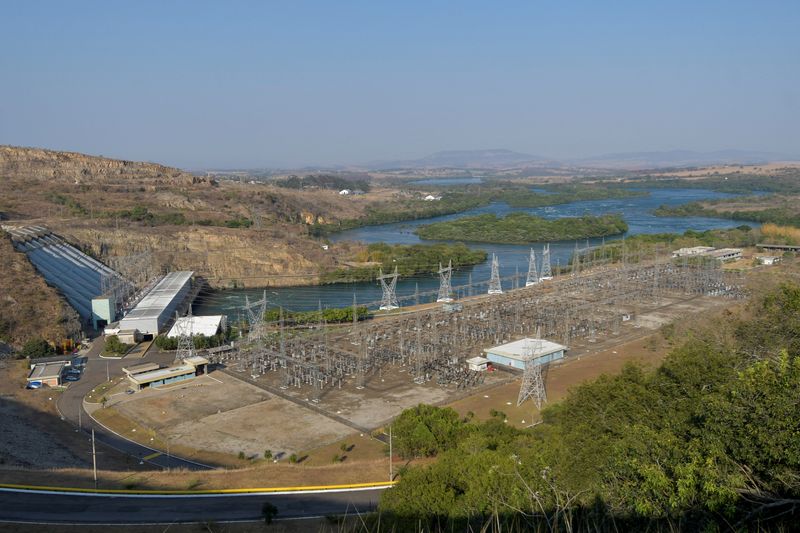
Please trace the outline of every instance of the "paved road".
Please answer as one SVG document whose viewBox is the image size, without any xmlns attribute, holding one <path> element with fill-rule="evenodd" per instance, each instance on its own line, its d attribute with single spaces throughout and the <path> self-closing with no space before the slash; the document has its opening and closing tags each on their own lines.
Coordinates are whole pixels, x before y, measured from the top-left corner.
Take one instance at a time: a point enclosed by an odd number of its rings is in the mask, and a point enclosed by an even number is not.
<svg viewBox="0 0 800 533">
<path fill-rule="evenodd" d="M 162 363 L 172 363 L 172 358 L 162 361 L 150 354 L 145 358 L 103 359 L 99 356 L 104 346 L 103 338 L 99 337 L 93 343 L 88 355 L 84 354 L 88 359 L 80 380 L 76 382 L 71 382 L 69 387 L 63 392 L 58 401 L 57 406 L 62 415 L 77 427 L 80 423 L 81 428 L 88 433 L 94 428 L 96 440 L 132 457 L 138 461 L 155 453 L 151 449 L 121 437 L 107 430 L 92 420 L 83 408 L 82 402 L 85 395 L 98 385 L 106 381 L 108 375 L 112 378 L 122 375 L 122 367 L 141 363 L 147 361 L 154 361 Z M 159 455 L 146 461 L 160 468 L 209 469 L 209 467 L 173 456 Z M 97 468 L 103 469 L 101 458 Z"/>
<path fill-rule="evenodd" d="M 334 514 L 351 514 L 375 510 L 382 488 L 356 491 L 319 493 L 218 496 L 145 497 L 26 493 L 0 491 L 0 521 L 75 524 L 113 524 L 160 523 L 214 521 L 260 520 L 262 504 L 268 501 L 278 508 L 277 518 L 317 517 Z"/>
</svg>

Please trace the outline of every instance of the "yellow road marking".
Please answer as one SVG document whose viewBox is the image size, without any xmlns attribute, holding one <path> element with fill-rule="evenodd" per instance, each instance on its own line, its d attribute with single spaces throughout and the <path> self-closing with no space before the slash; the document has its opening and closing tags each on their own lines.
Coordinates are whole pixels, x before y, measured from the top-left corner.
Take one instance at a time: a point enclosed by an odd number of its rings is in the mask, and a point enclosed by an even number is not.
<svg viewBox="0 0 800 533">
<path fill-rule="evenodd" d="M 132 494 L 175 495 L 222 494 L 238 494 L 272 492 L 296 492 L 296 491 L 353 489 L 391 486 L 397 483 L 396 481 L 387 482 L 377 482 L 329 485 L 282 487 L 228 489 L 212 489 L 192 491 L 186 490 L 138 490 L 116 489 L 97 489 L 70 487 L 23 485 L 15 484 L 0 484 L 0 488 L 28 490 L 72 492 L 93 493 Z"/>
<path fill-rule="evenodd" d="M 148 461 L 162 455 L 162 452 L 156 452 L 154 453 L 153 453 L 144 457 L 143 456 L 143 460 L 148 460 Z"/>
</svg>

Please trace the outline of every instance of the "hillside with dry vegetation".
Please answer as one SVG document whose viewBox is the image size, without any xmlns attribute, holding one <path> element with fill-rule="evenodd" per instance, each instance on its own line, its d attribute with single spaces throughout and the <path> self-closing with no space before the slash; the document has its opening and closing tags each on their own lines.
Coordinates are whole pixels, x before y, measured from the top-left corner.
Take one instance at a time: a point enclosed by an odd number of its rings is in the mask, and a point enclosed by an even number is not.
<svg viewBox="0 0 800 533">
<path fill-rule="evenodd" d="M 35 270 L 24 254 L 15 251 L 8 235 L 4 233 L 0 237 L 0 270 L 3 274 L 0 278 L 0 341 L 19 347 L 26 341 L 38 337 L 42 337 L 55 343 L 70 336 L 80 329 L 79 317 L 54 288 L 48 286 Z"/>
<path fill-rule="evenodd" d="M 76 245 L 105 261 L 146 251 L 152 253 L 152 272 L 179 268 L 196 270 L 215 286 L 261 286 L 317 283 L 320 273 L 338 269 L 354 252 L 351 245 L 343 244 L 324 250 L 319 239 L 309 235 L 309 227 L 361 218 L 373 205 L 391 203 L 399 191 L 379 187 L 364 195 L 344 197 L 334 190 L 318 189 L 292 189 L 265 183 L 216 180 L 157 164 L 116 160 L 69 152 L 2 146 L 0 150 L 0 218 L 11 224 L 37 224 L 47 227 L 72 241 Z"/>
</svg>

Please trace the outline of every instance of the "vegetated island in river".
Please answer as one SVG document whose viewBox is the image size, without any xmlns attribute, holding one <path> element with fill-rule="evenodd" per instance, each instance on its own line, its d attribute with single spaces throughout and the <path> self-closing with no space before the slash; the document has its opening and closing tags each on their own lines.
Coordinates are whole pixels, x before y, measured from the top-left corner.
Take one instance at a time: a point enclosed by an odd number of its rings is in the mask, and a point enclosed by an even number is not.
<svg viewBox="0 0 800 533">
<path fill-rule="evenodd" d="M 451 261 L 454 268 L 478 264 L 486 261 L 487 255 L 486 251 L 470 249 L 462 243 L 450 244 L 443 243 L 437 244 L 394 245 L 382 243 L 374 243 L 357 253 L 355 257 L 342 268 L 323 273 L 320 277 L 321 284 L 344 282 L 370 281 L 376 278 L 381 269 L 384 273 L 393 273 L 395 266 L 401 276 L 436 273 L 440 265 L 446 265 Z"/>
<path fill-rule="evenodd" d="M 510 244 L 519 244 L 600 237 L 620 234 L 628 231 L 628 226 L 620 214 L 611 214 L 596 216 L 568 217 L 551 220 L 523 213 L 512 213 L 500 219 L 494 214 L 486 214 L 420 226 L 415 232 L 421 239 L 432 240 L 450 240 Z"/>
<path fill-rule="evenodd" d="M 529 185 L 523 185 L 506 182 L 471 185 L 454 190 L 450 187 L 420 187 L 420 191 L 427 191 L 438 194 L 438 199 L 433 201 L 424 200 L 421 196 L 417 198 L 394 199 L 368 208 L 362 217 L 355 219 L 346 219 L 330 224 L 314 224 L 309 227 L 309 234 L 313 236 L 323 236 L 333 233 L 360 227 L 409 221 L 459 213 L 472 209 L 488 205 L 493 202 L 503 202 L 514 208 L 532 208 L 567 204 L 571 202 L 647 196 L 650 192 L 613 187 L 580 184 L 546 185 L 541 186 L 545 193 L 533 191 Z"/>
</svg>

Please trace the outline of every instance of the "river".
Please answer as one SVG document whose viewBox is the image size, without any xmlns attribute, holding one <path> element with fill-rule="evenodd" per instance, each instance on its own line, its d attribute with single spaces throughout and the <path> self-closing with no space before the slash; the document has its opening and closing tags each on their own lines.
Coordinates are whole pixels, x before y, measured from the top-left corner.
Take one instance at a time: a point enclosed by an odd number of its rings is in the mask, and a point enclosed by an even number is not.
<svg viewBox="0 0 800 533">
<path fill-rule="evenodd" d="M 651 212 L 660 205 L 674 206 L 689 202 L 730 197 L 734 195 L 699 189 L 647 189 L 650 196 L 576 202 L 554 206 L 526 209 L 510 208 L 507 204 L 498 202 L 461 213 L 408 222 L 358 228 L 332 235 L 333 246 L 338 241 L 349 240 L 370 243 L 412 244 L 432 241 L 422 241 L 412 232 L 419 225 L 485 213 L 492 213 L 503 216 L 513 211 L 520 211 L 552 219 L 561 217 L 621 213 L 630 227 L 626 235 L 656 233 L 682 233 L 688 229 L 703 230 L 736 227 L 744 222 L 700 217 L 675 218 L 671 217 L 655 217 Z M 320 304 L 324 307 L 339 307 L 352 305 L 354 294 L 358 302 L 376 307 L 381 297 L 381 288 L 377 282 L 365 283 L 345 283 L 317 286 L 287 287 L 266 289 L 269 307 L 283 306 L 286 310 L 316 310 Z M 195 315 L 225 314 L 236 320 L 247 296 L 253 301 L 260 299 L 264 289 L 230 289 L 213 291 L 198 298 L 193 309 Z M 477 243 L 470 246 L 498 255 L 501 277 L 513 276 L 517 271 L 523 274 L 527 272 L 530 246 Z M 430 293 L 438 289 L 438 275 L 428 275 L 398 280 L 397 293 L 402 305 L 413 305 L 415 292 Z M 467 284 L 470 275 L 474 283 L 485 283 L 490 277 L 490 261 L 453 272 L 452 285 L 457 294 L 465 293 L 466 289 L 459 289 Z M 575 241 L 550 242 L 551 266 L 567 264 L 575 248 Z M 544 243 L 533 244 L 538 257 Z M 589 245 L 599 245 L 602 239 L 589 239 Z M 435 298 L 435 294 L 419 298 L 424 302 Z M 506 282 L 503 289 L 511 289 L 511 282 Z M 484 292 L 486 285 L 474 290 Z M 578 244 L 582 247 L 586 244 L 585 240 Z"/>
</svg>

